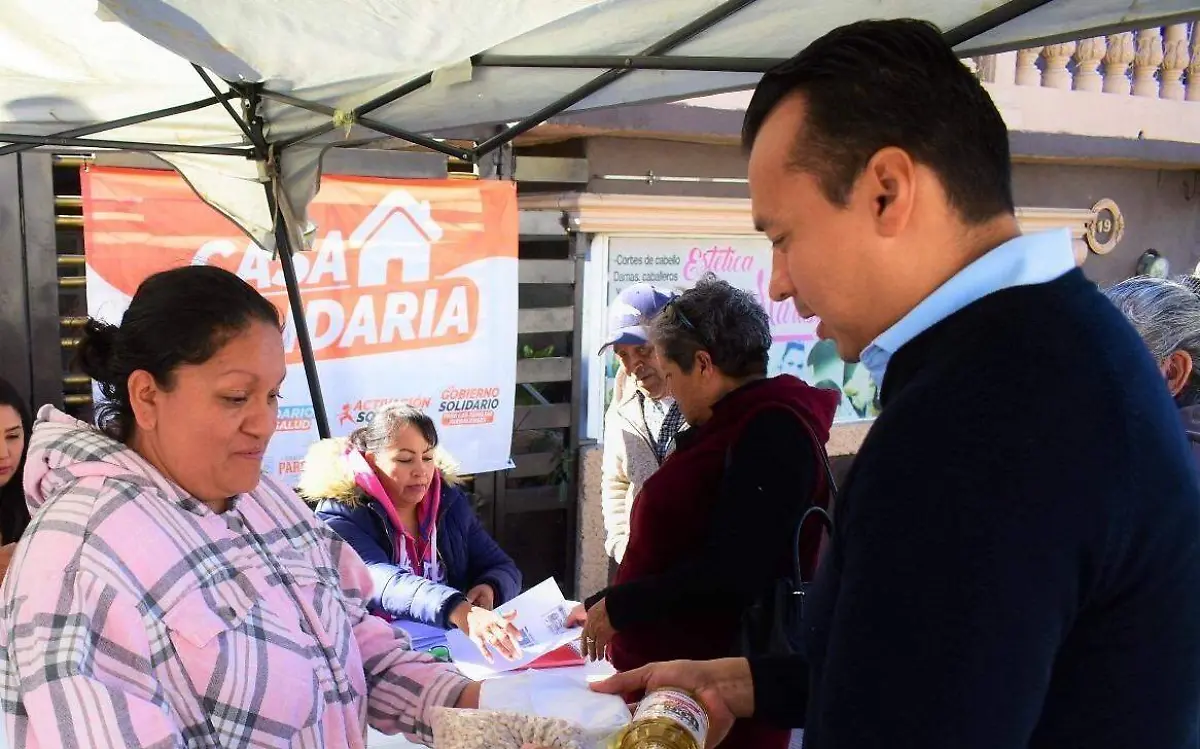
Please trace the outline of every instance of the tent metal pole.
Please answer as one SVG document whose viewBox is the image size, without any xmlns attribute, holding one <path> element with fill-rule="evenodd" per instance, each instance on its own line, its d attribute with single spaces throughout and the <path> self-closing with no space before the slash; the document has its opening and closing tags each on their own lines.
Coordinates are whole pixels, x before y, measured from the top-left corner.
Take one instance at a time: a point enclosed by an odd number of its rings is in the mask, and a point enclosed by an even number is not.
<svg viewBox="0 0 1200 749">
<path fill-rule="evenodd" d="M 402 140 L 453 157 L 469 161 L 471 157 L 470 151 L 404 129 L 391 126 L 366 116 L 360 116 L 355 123 L 386 136 Z M 259 94 L 263 98 L 272 100 L 332 117 L 337 112 L 334 108 L 288 95 L 264 90 Z"/>
<path fill-rule="evenodd" d="M 500 55 L 485 53 L 475 57 L 472 61 L 476 67 L 549 68 L 569 69 L 658 70 L 745 73 L 763 73 L 786 60 L 782 58 L 748 58 L 669 56 L 665 55 L 643 56 L 596 55 Z"/>
<path fill-rule="evenodd" d="M 470 150 L 459 148 L 432 138 L 408 131 L 400 128 L 396 128 L 377 121 L 372 118 L 363 117 L 358 120 L 361 125 L 384 135 L 406 141 L 449 156 L 467 161 L 472 161 L 472 154 Z"/>
<path fill-rule="evenodd" d="M 265 141 L 256 139 L 255 134 L 246 123 L 234 110 L 227 100 L 221 99 L 221 104 L 231 118 L 255 148 L 265 151 L 266 147 Z M 215 96 L 220 97 L 222 93 L 204 68 L 194 63 L 193 68 Z"/>
<path fill-rule="evenodd" d="M 86 138 L 73 138 L 53 136 L 34 136 L 19 134 L 0 133 L 0 142 L 29 145 L 33 147 L 48 146 L 94 149 L 105 149 L 170 153 L 189 153 L 193 154 L 231 156 L 253 158 L 253 151 L 245 148 L 122 141 L 105 140 Z"/>
<path fill-rule="evenodd" d="M 631 68 L 607 71 L 589 82 L 521 120 L 480 144 L 473 151 L 474 161 L 583 100 L 631 72 Z M 643 57 L 660 56 L 681 45 L 755 2 L 755 0 L 727 0 L 721 4 L 671 34 L 646 48 L 636 56 Z"/>
<path fill-rule="evenodd" d="M 206 108 L 236 96 L 233 92 L 224 95 L 196 101 L 185 104 L 144 113 L 106 122 L 94 124 L 56 133 L 45 137 L 62 138 L 76 138 L 177 115 Z M 0 147 L 0 156 L 29 150 L 44 144 L 22 143 Z"/>
<path fill-rule="evenodd" d="M 274 210 L 275 224 L 274 230 L 277 252 L 280 260 L 298 344 L 311 399 L 319 437 L 324 440 L 331 436 L 328 418 L 307 323 L 293 259 L 289 233 L 280 211 Z M 270 195 L 272 185 L 268 184 L 267 189 Z"/>
<path fill-rule="evenodd" d="M 264 89 L 259 92 L 260 98 L 264 99 L 268 99 L 289 105 L 297 108 L 319 113 L 324 115 L 331 116 L 336 112 L 336 108 L 323 104 L 303 99 L 287 94 Z"/>
<path fill-rule="evenodd" d="M 385 106 L 429 84 L 432 80 L 432 72 L 422 75 L 355 108 L 348 113 L 351 120 L 359 120 L 362 116 Z M 337 126 L 332 121 L 276 143 L 276 148 L 283 149 L 300 142 L 310 140 L 333 131 Z"/>
<path fill-rule="evenodd" d="M 264 150 L 256 154 L 268 167 L 268 181 L 264 186 L 266 200 L 274 222 L 275 249 L 281 264 L 291 314 L 320 439 L 328 439 L 331 433 L 316 362 L 292 254 L 291 237 L 283 213 L 277 204 L 275 188 L 280 178 L 277 150 L 273 161 L 270 153 Z M 251 86 L 243 100 L 246 111 L 246 120 L 254 136 L 252 141 L 265 143 L 264 122 L 259 109 L 260 99 L 258 86 Z"/>
</svg>

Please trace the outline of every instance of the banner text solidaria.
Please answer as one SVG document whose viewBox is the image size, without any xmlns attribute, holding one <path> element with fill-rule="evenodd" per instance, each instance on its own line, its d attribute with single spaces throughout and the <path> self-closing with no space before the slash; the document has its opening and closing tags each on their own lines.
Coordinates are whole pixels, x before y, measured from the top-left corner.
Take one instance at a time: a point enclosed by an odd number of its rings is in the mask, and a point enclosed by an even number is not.
<svg viewBox="0 0 1200 749">
<path fill-rule="evenodd" d="M 306 320 L 317 360 L 345 358 L 464 343 L 472 338 L 478 325 L 479 289 L 471 279 L 463 277 L 407 281 L 391 272 L 391 262 L 346 248 L 338 239 L 323 242 L 317 252 L 295 253 L 294 261 L 302 291 Z M 192 261 L 228 267 L 270 299 L 285 317 L 285 343 L 289 363 L 300 361 L 295 330 L 280 264 L 253 244 L 240 252 L 229 240 L 214 240 L 199 248 Z"/>
</svg>

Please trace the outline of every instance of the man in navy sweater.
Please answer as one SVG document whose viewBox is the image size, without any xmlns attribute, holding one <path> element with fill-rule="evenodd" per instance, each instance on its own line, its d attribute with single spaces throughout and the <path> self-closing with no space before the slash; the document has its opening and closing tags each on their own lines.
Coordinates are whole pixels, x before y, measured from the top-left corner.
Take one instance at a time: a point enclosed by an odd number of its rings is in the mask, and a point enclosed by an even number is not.
<svg viewBox="0 0 1200 749">
<path fill-rule="evenodd" d="M 882 387 L 882 409 L 842 489 L 836 531 L 807 608 L 808 659 L 745 659 L 657 665 L 617 677 L 598 688 L 612 693 L 665 684 L 692 688 L 706 701 L 718 734 L 732 715 L 753 715 L 804 729 L 809 749 L 1051 749 L 1180 749 L 1200 742 L 1200 490 L 1177 414 L 1149 352 L 1120 314 L 1077 269 L 1066 230 L 1022 237 L 1014 213 L 1006 127 L 989 96 L 932 26 L 916 21 L 872 21 L 836 29 L 763 78 L 747 112 L 744 131 L 755 220 L 774 245 L 772 294 L 821 319 L 820 330 L 847 360 L 861 360 Z"/>
</svg>

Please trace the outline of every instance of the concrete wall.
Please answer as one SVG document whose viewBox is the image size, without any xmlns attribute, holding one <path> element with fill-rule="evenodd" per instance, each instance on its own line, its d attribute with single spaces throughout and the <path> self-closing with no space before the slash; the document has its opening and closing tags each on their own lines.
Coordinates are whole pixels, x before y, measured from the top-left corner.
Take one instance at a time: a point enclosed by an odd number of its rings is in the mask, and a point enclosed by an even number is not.
<svg viewBox="0 0 1200 749">
<path fill-rule="evenodd" d="M 577 555 L 577 590 L 581 600 L 598 592 L 606 586 L 608 581 L 609 560 L 604 549 L 605 535 L 601 502 L 601 470 L 603 446 L 594 444 L 581 448 L 579 458 L 578 524 Z"/>
<path fill-rule="evenodd" d="M 1050 207 L 1089 208 L 1102 198 L 1108 198 L 1116 202 L 1124 217 L 1125 229 L 1121 242 L 1110 254 L 1103 256 L 1091 254 L 1083 266 L 1087 275 L 1102 285 L 1109 285 L 1133 275 L 1138 257 L 1147 249 L 1154 248 L 1169 259 L 1172 273 L 1191 273 L 1200 261 L 1200 170 L 1173 171 L 1094 166 L 1066 166 L 1047 164 L 1018 164 L 1014 171 L 1014 187 L 1018 205 Z"/>
<path fill-rule="evenodd" d="M 1137 259 L 1148 248 L 1155 248 L 1169 259 L 1173 273 L 1192 272 L 1200 261 L 1200 170 L 1163 170 L 1125 166 L 1088 166 L 1052 163 L 1017 163 L 1014 167 L 1014 189 L 1017 206 L 1089 209 L 1101 198 L 1110 198 L 1118 204 L 1125 221 L 1124 238 L 1110 255 L 1090 254 L 1083 267 L 1091 279 L 1106 285 L 1133 275 Z M 652 170 L 656 176 L 697 176 L 745 178 L 747 161 L 737 146 L 601 136 L 587 140 L 587 159 L 592 178 L 587 187 L 588 192 L 652 195 L 671 195 L 740 198 L 748 197 L 746 184 L 691 183 L 603 180 L 599 175 L 643 175 Z"/>
<path fill-rule="evenodd" d="M 749 198 L 746 184 L 729 184 L 676 182 L 618 181 L 602 179 L 602 175 L 645 175 L 649 172 L 662 176 L 746 178 L 747 160 L 739 148 L 732 146 L 617 137 L 588 138 L 586 152 L 591 179 L 586 188 L 586 192 L 696 197 Z"/>
</svg>

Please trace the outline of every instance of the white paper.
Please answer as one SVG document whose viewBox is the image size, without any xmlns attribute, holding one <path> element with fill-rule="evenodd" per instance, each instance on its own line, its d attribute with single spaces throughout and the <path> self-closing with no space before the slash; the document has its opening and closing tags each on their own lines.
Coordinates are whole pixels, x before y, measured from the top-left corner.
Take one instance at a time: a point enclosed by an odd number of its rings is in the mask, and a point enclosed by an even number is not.
<svg viewBox="0 0 1200 749">
<path fill-rule="evenodd" d="M 566 600 L 555 580 L 550 578 L 496 609 L 496 613 L 502 615 L 512 612 L 517 614 L 513 622 L 522 635 L 520 642 L 522 656 L 510 661 L 497 652 L 494 656 L 494 662 L 489 664 L 476 646 L 466 634 L 457 629 L 447 632 L 446 639 L 453 660 L 463 674 L 477 680 L 524 667 L 543 655 L 580 638 L 582 628 L 566 628 L 566 620 L 575 603 Z"/>
</svg>

